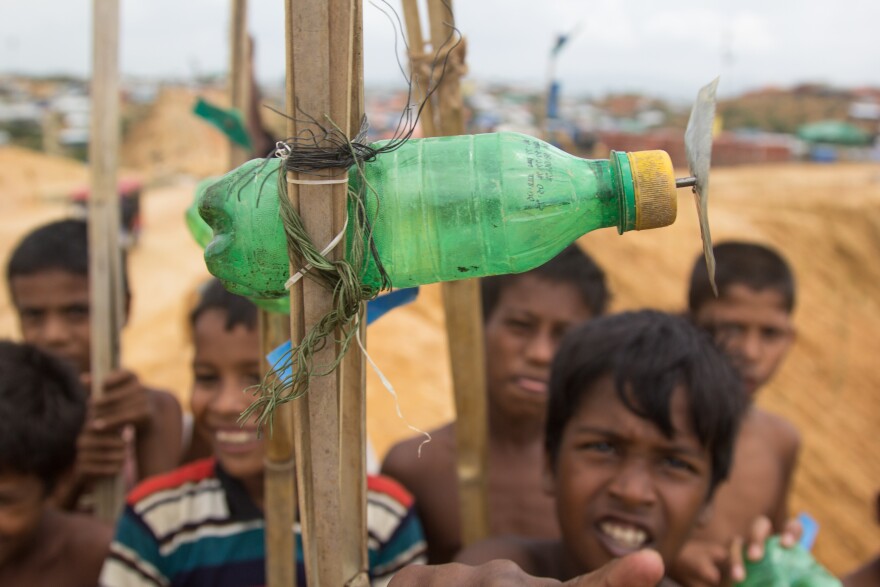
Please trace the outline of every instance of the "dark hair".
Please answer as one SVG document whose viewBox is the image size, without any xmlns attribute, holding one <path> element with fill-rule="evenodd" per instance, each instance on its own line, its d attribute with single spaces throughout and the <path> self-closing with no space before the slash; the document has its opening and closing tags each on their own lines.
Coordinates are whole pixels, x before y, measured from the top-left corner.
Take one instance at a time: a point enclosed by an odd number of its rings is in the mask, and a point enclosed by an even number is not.
<svg viewBox="0 0 880 587">
<path fill-rule="evenodd" d="M 73 466 L 76 456 L 77 438 L 85 420 L 86 410 L 85 394 L 74 373 L 66 363 L 30 345 L 0 340 L 0 446 L 0 471 L 39 476 L 48 494 L 53 489 L 60 476 Z"/>
<path fill-rule="evenodd" d="M 563 339 L 553 362 L 550 382 L 545 447 L 551 463 L 555 464 L 566 424 L 600 379 L 610 375 L 620 399 L 631 411 L 654 424 L 668 437 L 674 433 L 670 416 L 670 402 L 675 387 L 681 383 L 686 390 L 692 426 L 702 446 L 710 451 L 712 466 L 709 495 L 729 473 L 738 426 L 745 404 L 745 397 L 739 376 L 707 335 L 685 318 L 656 311 L 644 310 L 613 315 L 592 320 L 571 330 Z"/>
<path fill-rule="evenodd" d="M 198 299 L 195 306 L 189 314 L 189 326 L 194 329 L 197 319 L 206 311 L 212 309 L 219 309 L 224 311 L 226 315 L 225 329 L 229 331 L 238 325 L 243 325 L 249 330 L 255 330 L 257 326 L 257 319 L 258 315 L 257 308 L 252 301 L 244 297 L 228 292 L 217 278 L 213 278 L 200 286 L 198 293 Z"/>
<path fill-rule="evenodd" d="M 745 242 L 726 242 L 713 247 L 716 263 L 716 282 L 719 292 L 719 296 L 723 298 L 727 289 L 734 285 L 743 285 L 756 291 L 771 289 L 782 295 L 786 311 L 790 313 L 795 307 L 796 288 L 794 276 L 787 262 L 778 252 L 767 246 Z M 695 261 L 691 276 L 688 298 L 688 303 L 691 313 L 696 313 L 707 301 L 715 299 L 708 277 L 708 272 L 704 259 L 701 254 Z"/>
<path fill-rule="evenodd" d="M 500 298 L 502 291 L 522 275 L 534 275 L 554 282 L 570 284 L 578 289 L 583 301 L 594 317 L 605 313 L 609 297 L 609 293 L 606 285 L 604 272 L 589 255 L 575 244 L 567 247 L 558 255 L 543 265 L 524 273 L 493 276 L 481 279 L 482 312 L 484 320 L 488 320 Z"/>
<path fill-rule="evenodd" d="M 11 283 L 13 277 L 31 275 L 52 270 L 60 270 L 76 275 L 88 277 L 89 271 L 89 250 L 87 221 L 75 219 L 66 219 L 47 224 L 33 230 L 22 239 L 13 251 L 7 265 L 7 283 Z M 123 292 L 126 297 L 130 296 L 125 255 L 123 250 L 122 255 L 122 278 Z"/>
</svg>

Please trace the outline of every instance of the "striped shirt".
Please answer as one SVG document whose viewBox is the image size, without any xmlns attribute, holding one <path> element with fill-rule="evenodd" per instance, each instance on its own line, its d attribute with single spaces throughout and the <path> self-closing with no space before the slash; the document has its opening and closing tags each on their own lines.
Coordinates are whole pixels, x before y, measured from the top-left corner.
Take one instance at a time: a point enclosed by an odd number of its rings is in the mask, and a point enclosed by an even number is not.
<svg viewBox="0 0 880 587">
<path fill-rule="evenodd" d="M 240 482 L 229 476 L 212 458 L 193 463 L 166 474 L 149 479 L 133 490 L 118 524 L 110 555 L 104 564 L 100 580 L 101 587 L 208 587 L 257 587 L 265 585 L 265 554 L 263 513 L 247 494 Z M 408 564 L 424 562 L 425 545 L 421 526 L 416 516 L 412 497 L 394 481 L 380 476 L 367 476 L 367 508 L 368 552 L 371 582 L 374 587 L 386 585 L 395 572 Z M 294 527 L 295 535 L 298 585 L 305 585 L 302 545 L 299 524 Z"/>
</svg>

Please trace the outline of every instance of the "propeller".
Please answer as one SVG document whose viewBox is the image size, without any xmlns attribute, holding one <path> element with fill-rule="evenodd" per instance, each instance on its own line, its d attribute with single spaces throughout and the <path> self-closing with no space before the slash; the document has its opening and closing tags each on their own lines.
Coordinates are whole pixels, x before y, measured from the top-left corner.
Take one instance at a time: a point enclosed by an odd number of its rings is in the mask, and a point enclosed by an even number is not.
<svg viewBox="0 0 880 587">
<path fill-rule="evenodd" d="M 684 141 L 687 160 L 691 177 L 676 179 L 676 187 L 692 187 L 699 220 L 703 249 L 711 286 L 717 298 L 718 292 L 715 280 L 715 262 L 708 219 L 709 169 L 710 168 L 714 122 L 716 106 L 716 90 L 720 78 L 716 78 L 712 82 L 701 88 L 692 109 L 685 133 Z"/>
</svg>

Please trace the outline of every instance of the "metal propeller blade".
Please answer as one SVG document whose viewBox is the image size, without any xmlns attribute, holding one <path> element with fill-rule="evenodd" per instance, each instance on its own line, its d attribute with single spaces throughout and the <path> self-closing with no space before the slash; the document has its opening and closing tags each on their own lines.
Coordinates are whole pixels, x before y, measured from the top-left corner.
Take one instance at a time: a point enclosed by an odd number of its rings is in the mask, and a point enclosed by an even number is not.
<svg viewBox="0 0 880 587">
<path fill-rule="evenodd" d="M 720 78 L 716 78 L 712 82 L 700 89 L 692 110 L 685 133 L 684 144 L 689 167 L 693 179 L 678 180 L 677 185 L 693 185 L 694 194 L 700 227 L 704 254 L 711 284 L 716 297 L 718 293 L 715 278 L 715 262 L 708 219 L 709 169 L 710 168 L 714 122 L 716 106 L 716 90 Z"/>
</svg>

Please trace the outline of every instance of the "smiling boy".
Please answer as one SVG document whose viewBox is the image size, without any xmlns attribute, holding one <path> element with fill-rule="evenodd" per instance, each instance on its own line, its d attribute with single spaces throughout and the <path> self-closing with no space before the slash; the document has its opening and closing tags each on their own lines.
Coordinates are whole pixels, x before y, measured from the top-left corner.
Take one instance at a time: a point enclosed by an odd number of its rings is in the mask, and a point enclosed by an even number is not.
<svg viewBox="0 0 880 587">
<path fill-rule="evenodd" d="M 531 582 L 536 577 L 567 581 L 604 567 L 619 557 L 628 557 L 615 568 L 635 572 L 652 561 L 636 552 L 647 549 L 657 552 L 666 566 L 673 561 L 695 527 L 704 520 L 715 489 L 728 475 L 744 400 L 738 376 L 711 341 L 685 319 L 652 311 L 642 311 L 595 319 L 571 331 L 562 342 L 553 365 L 547 414 L 545 489 L 554 496 L 563 539 L 554 540 L 514 537 L 495 538 L 463 550 L 457 560 L 467 564 L 482 564 L 498 558 L 514 562 L 518 569 L 504 568 L 508 575 L 519 570 L 521 583 L 499 581 L 491 584 L 551 585 L 555 582 Z M 487 567 L 469 570 L 454 566 L 405 570 L 391 585 L 439 585 L 456 574 L 459 585 L 480 584 L 471 580 Z M 582 580 L 578 585 L 631 585 L 607 580 L 605 576 Z M 637 584 L 651 586 L 650 577 L 642 577 Z"/>
<path fill-rule="evenodd" d="M 246 587 L 265 585 L 264 516 L 263 508 L 265 439 L 258 436 L 255 422 L 240 423 L 240 415 L 254 399 L 248 389 L 261 381 L 262 369 L 256 307 L 248 299 L 228 293 L 216 279 L 201 290 L 199 300 L 190 317 L 194 343 L 192 409 L 196 429 L 212 447 L 213 456 L 144 482 L 130 494 L 100 580 L 105 587 L 183 586 Z M 389 478 L 367 477 L 367 515 L 369 571 L 373 587 L 386 584 L 392 574 L 406 564 L 423 561 L 424 538 L 409 494 Z M 296 533 L 298 585 L 306 584 L 299 525 L 291 530 Z"/>
<path fill-rule="evenodd" d="M 541 472 L 543 453 L 543 438 L 550 367 L 557 346 L 567 329 L 604 312 L 609 297 L 603 272 L 590 257 L 574 244 L 544 265 L 526 273 L 492 277 L 481 280 L 485 341 L 489 455 L 488 486 L 490 535 L 514 534 L 547 538 L 559 537 L 559 527 L 554 515 L 554 500 L 542 490 Z M 456 461 L 455 422 L 431 432 L 433 440 L 419 452 L 422 437 L 409 439 L 393 446 L 383 462 L 382 472 L 398 480 L 414 495 L 428 543 L 428 556 L 431 563 L 449 562 L 461 547 Z"/>
<path fill-rule="evenodd" d="M 0 489 L 0 585 L 38 587 L 94 587 L 111 538 L 111 530 L 90 517 L 58 511 L 51 506 L 51 498 L 61 479 L 72 474 L 76 452 L 76 440 L 85 418 L 86 404 L 84 394 L 73 373 L 61 362 L 31 346 L 2 341 L 0 345 Z"/>
</svg>

